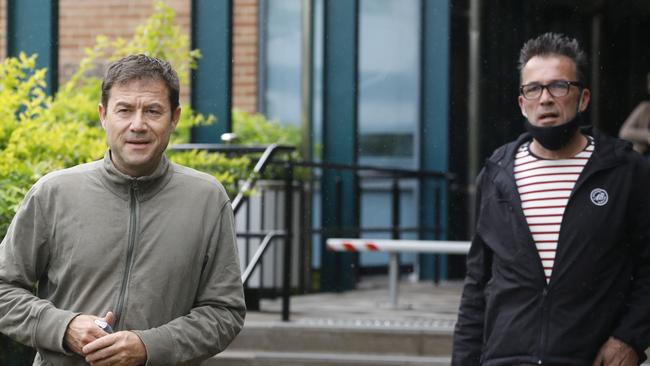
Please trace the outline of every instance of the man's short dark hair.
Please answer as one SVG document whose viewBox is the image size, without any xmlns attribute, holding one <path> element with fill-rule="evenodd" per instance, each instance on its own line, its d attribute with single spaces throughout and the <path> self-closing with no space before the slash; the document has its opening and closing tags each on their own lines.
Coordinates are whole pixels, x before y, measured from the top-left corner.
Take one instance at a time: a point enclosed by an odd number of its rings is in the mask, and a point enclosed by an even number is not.
<svg viewBox="0 0 650 366">
<path fill-rule="evenodd" d="M 521 72 L 528 61 L 535 56 L 544 56 L 559 55 L 568 57 L 575 63 L 578 81 L 585 83 L 584 77 L 587 64 L 587 59 L 577 40 L 561 34 L 549 32 L 541 35 L 536 38 L 528 40 L 523 46 L 520 52 L 518 68 L 521 75 Z"/>
<path fill-rule="evenodd" d="M 127 56 L 113 63 L 108 67 L 103 80 L 101 89 L 102 91 L 101 102 L 105 109 L 108 107 L 108 101 L 110 97 L 110 90 L 116 84 L 124 84 L 134 80 L 141 80 L 145 79 L 160 80 L 164 82 L 168 90 L 170 106 L 173 113 L 179 105 L 179 98 L 180 88 L 177 74 L 168 61 L 141 54 Z"/>
</svg>

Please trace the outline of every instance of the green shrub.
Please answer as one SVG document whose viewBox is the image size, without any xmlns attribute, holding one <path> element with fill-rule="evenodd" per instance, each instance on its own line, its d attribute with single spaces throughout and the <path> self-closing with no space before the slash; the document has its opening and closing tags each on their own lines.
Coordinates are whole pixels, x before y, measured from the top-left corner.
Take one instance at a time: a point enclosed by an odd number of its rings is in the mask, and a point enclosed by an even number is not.
<svg viewBox="0 0 650 366">
<path fill-rule="evenodd" d="M 35 56 L 28 57 L 22 54 L 17 58 L 7 58 L 0 66 L 0 148 L 0 235 L 4 236 L 9 223 L 26 192 L 36 180 L 50 171 L 94 160 L 101 155 L 105 147 L 103 131 L 86 120 L 75 118 L 61 119 L 60 98 L 54 99 L 45 95 L 45 70 L 35 70 Z M 77 114 L 83 113 L 82 107 Z"/>
<path fill-rule="evenodd" d="M 182 85 L 188 85 L 190 69 L 195 66 L 200 54 L 199 50 L 189 50 L 189 39 L 173 24 L 174 12 L 164 1 L 156 1 L 152 15 L 145 24 L 137 28 L 134 37 L 128 40 L 97 37 L 95 46 L 85 50 L 86 56 L 80 61 L 79 68 L 54 96 L 46 95 L 45 69 L 36 69 L 36 55 L 7 58 L 0 63 L 0 237 L 4 237 L 11 220 L 28 189 L 42 176 L 52 171 L 100 159 L 106 150 L 104 133 L 98 119 L 97 107 L 101 93 L 98 66 L 132 53 L 142 53 L 168 60 L 177 70 Z M 249 175 L 252 161 L 247 157 L 231 158 L 221 154 L 192 151 L 169 151 L 170 160 L 213 174 L 223 184 L 231 195 L 237 192 L 239 183 Z M 298 128 L 281 126 L 276 122 L 269 122 L 262 116 L 233 111 L 233 124 L 241 143 L 256 144 L 280 143 L 299 146 L 300 132 Z M 181 120 L 171 140 L 172 144 L 189 142 L 191 127 L 215 122 L 215 118 L 194 113 L 189 106 L 183 105 Z M 0 334 L 0 364 L 30 364 L 34 353 L 29 348 L 17 345 Z"/>
<path fill-rule="evenodd" d="M 53 97 L 46 95 L 45 69 L 36 69 L 36 55 L 29 56 L 22 54 L 14 58 L 7 58 L 0 63 L 0 237 L 4 237 L 11 220 L 28 189 L 45 174 L 52 171 L 99 159 L 103 156 L 106 147 L 104 133 L 98 119 L 97 107 L 101 93 L 98 66 L 132 53 L 142 53 L 166 59 L 172 63 L 177 71 L 182 84 L 187 86 L 190 72 L 200 54 L 198 50 L 189 50 L 189 40 L 173 23 L 174 11 L 162 1 L 157 1 L 153 14 L 145 24 L 137 28 L 134 36 L 131 40 L 117 39 L 112 41 L 105 37 L 98 37 L 95 46 L 85 50 L 87 56 L 81 61 L 78 69 Z M 224 155 L 190 151 L 170 153 L 173 161 L 208 171 L 220 180 L 231 194 L 237 191 L 237 184 L 247 173 L 250 163 L 248 158 L 228 159 Z M 0 364 L 29 365 L 33 356 L 33 351 L 0 335 Z M 189 132 L 192 126 L 214 122 L 214 117 L 193 113 L 190 107 L 184 105 L 181 120 L 172 138 L 172 143 L 189 142 Z"/>
<path fill-rule="evenodd" d="M 45 95 L 45 69 L 36 69 L 36 55 L 5 59 L 0 65 L 0 237 L 4 235 L 16 210 L 28 189 L 41 177 L 48 172 L 100 159 L 106 148 L 103 131 L 98 119 L 97 108 L 101 93 L 101 79 L 97 77 L 98 65 L 134 53 L 143 53 L 169 60 L 178 72 L 181 84 L 188 85 L 190 68 L 195 66 L 200 54 L 198 50 L 189 50 L 189 40 L 173 23 L 174 11 L 161 0 L 154 4 L 154 13 L 144 25 L 138 27 L 133 38 L 129 40 L 98 37 L 95 46 L 85 50 L 86 56 L 81 62 L 78 69 L 53 97 Z M 209 172 L 222 182 L 230 194 L 237 192 L 239 181 L 246 176 L 250 162 L 249 158 L 228 159 L 224 155 L 192 152 L 174 152 L 169 156 L 174 161 Z M 194 113 L 188 105 L 182 105 L 183 112 L 176 131 L 172 137 L 171 144 L 189 142 L 190 130 L 193 126 L 215 122 L 214 117 Z"/>
<path fill-rule="evenodd" d="M 293 146 L 297 149 L 288 156 L 294 161 L 301 160 L 301 147 L 302 137 L 300 128 L 290 125 L 284 125 L 277 121 L 269 120 L 261 114 L 251 114 L 240 110 L 234 109 L 232 115 L 233 132 L 237 135 L 236 143 L 244 145 L 269 145 L 275 143 L 281 145 Z M 270 179 L 283 179 L 285 172 L 281 164 L 277 164 L 267 168 L 261 178 Z M 306 168 L 295 168 L 293 174 L 294 179 L 305 181 L 311 176 L 310 170 Z M 286 159 L 287 155 L 281 155 L 275 158 Z"/>
<path fill-rule="evenodd" d="M 233 124 L 233 131 L 237 136 L 237 143 L 266 145 L 274 143 L 294 146 L 299 150 L 301 142 L 301 130 L 297 127 L 289 125 L 283 125 L 277 121 L 269 121 L 266 117 L 261 114 L 251 114 L 241 110 L 234 109 L 232 114 Z"/>
</svg>

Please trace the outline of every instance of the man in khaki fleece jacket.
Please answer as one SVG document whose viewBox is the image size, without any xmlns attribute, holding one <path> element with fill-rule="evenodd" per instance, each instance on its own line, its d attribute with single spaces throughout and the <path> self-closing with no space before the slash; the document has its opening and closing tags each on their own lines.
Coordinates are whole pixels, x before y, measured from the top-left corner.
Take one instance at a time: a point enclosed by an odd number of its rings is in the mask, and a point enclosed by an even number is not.
<svg viewBox="0 0 650 366">
<path fill-rule="evenodd" d="M 142 55 L 132 55 L 110 65 L 103 83 L 99 113 L 109 148 L 103 160 L 48 174 L 37 182 L 28 193 L 0 246 L 0 331 L 38 350 L 34 365 L 162 365 L 195 364 L 223 350 L 242 329 L 245 309 L 231 205 L 223 187 L 210 176 L 169 162 L 163 153 L 180 116 L 178 77 L 168 62 Z M 113 332 L 99 328 L 96 319 L 112 325 Z M 37 285 L 36 296 L 31 290 Z"/>
</svg>

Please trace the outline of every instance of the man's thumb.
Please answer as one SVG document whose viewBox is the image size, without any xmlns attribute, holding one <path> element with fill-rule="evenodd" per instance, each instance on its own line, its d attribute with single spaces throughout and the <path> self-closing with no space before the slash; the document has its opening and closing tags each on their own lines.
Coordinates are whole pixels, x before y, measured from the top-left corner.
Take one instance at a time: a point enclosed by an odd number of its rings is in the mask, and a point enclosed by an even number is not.
<svg viewBox="0 0 650 366">
<path fill-rule="evenodd" d="M 114 313 L 110 311 L 108 311 L 105 316 L 104 319 L 109 325 L 113 326 L 115 318 Z"/>
</svg>

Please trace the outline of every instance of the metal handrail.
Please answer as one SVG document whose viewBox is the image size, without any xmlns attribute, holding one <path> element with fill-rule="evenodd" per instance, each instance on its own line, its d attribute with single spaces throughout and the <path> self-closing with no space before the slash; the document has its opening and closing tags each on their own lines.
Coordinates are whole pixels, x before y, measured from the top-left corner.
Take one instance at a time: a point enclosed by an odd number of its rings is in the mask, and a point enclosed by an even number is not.
<svg viewBox="0 0 650 366">
<path fill-rule="evenodd" d="M 267 146 L 259 160 L 257 162 L 252 172 L 242 186 L 232 202 L 234 214 L 237 213 L 246 198 L 246 193 L 253 188 L 257 177 L 272 160 L 274 154 L 280 150 L 290 151 L 294 149 L 293 147 L 283 146 L 276 144 L 272 144 Z"/>
<path fill-rule="evenodd" d="M 246 285 L 251 276 L 253 272 L 256 268 L 259 263 L 260 259 L 264 254 L 269 246 L 272 240 L 285 237 L 285 231 L 271 231 L 265 235 L 261 243 L 247 267 L 242 274 L 241 278 L 244 285 Z"/>
<path fill-rule="evenodd" d="M 201 150 L 211 152 L 234 153 L 262 153 L 262 155 L 235 197 L 232 201 L 232 206 L 234 214 L 238 212 L 246 199 L 246 193 L 254 187 L 256 179 L 272 161 L 273 156 L 279 151 L 290 152 L 294 151 L 296 147 L 285 145 L 276 144 L 276 143 L 266 146 L 248 146 L 221 144 L 205 143 L 189 143 L 187 144 L 177 144 L 170 146 L 170 150 L 177 151 L 182 151 Z"/>
<path fill-rule="evenodd" d="M 399 202 L 399 180 L 412 178 L 441 180 L 452 184 L 456 177 L 453 173 L 434 171 L 411 170 L 398 168 L 388 168 L 357 164 L 344 164 L 307 161 L 295 161 L 290 154 L 296 147 L 274 144 L 266 146 L 250 146 L 215 144 L 187 144 L 173 146 L 172 150 L 200 150 L 230 154 L 253 154 L 258 158 L 253 169 L 240 187 L 239 191 L 231 202 L 235 215 L 250 198 L 250 190 L 254 189 L 257 181 L 269 165 L 277 165 L 281 163 L 286 171 L 285 184 L 285 230 L 239 233 L 237 237 L 246 238 L 247 258 L 250 258 L 241 276 L 244 286 L 248 288 L 248 283 L 256 270 L 261 270 L 265 264 L 262 259 L 276 239 L 285 239 L 282 284 L 282 320 L 289 320 L 289 299 L 291 295 L 292 231 L 291 225 L 293 216 L 292 207 L 293 169 L 297 167 L 304 168 L 313 168 L 316 176 L 321 170 L 332 169 L 356 175 L 361 179 L 366 180 L 389 179 L 393 181 L 393 214 L 391 227 L 352 228 L 342 227 L 316 229 L 310 228 L 310 232 L 319 233 L 326 236 L 347 235 L 355 236 L 365 232 L 391 232 L 393 239 L 398 239 L 404 232 L 432 233 L 431 237 L 438 238 L 440 229 L 439 219 L 440 215 L 436 215 L 436 223 L 431 227 L 400 227 L 399 205 L 394 204 Z M 252 258 L 248 256 L 249 247 L 248 238 L 259 238 L 259 247 L 255 249 Z M 285 158 L 273 159 L 278 152 L 287 154 Z M 274 290 L 279 289 L 274 273 Z M 448 189 L 450 185 L 443 185 L 435 189 Z M 438 274 L 436 270 L 435 276 L 437 281 Z M 255 296 L 251 301 L 258 301 Z M 440 200 L 436 198 L 436 206 Z M 438 263 L 437 254 L 434 259 Z"/>
<path fill-rule="evenodd" d="M 328 163 L 311 161 L 297 161 L 292 163 L 295 166 L 326 169 L 356 171 L 369 178 L 396 178 L 394 177 L 405 178 L 411 177 L 418 178 L 437 178 L 452 181 L 456 179 L 456 174 L 447 172 L 405 169 L 397 168 L 389 168 L 369 165 L 351 164 Z"/>
<path fill-rule="evenodd" d="M 197 150 L 211 152 L 247 154 L 256 153 L 261 153 L 268 149 L 269 146 L 265 145 L 235 145 L 215 143 L 188 143 L 184 144 L 175 144 L 169 146 L 169 150 L 176 151 L 188 151 Z M 278 149 L 291 151 L 295 149 L 294 147 L 286 145 L 278 145 Z"/>
</svg>

